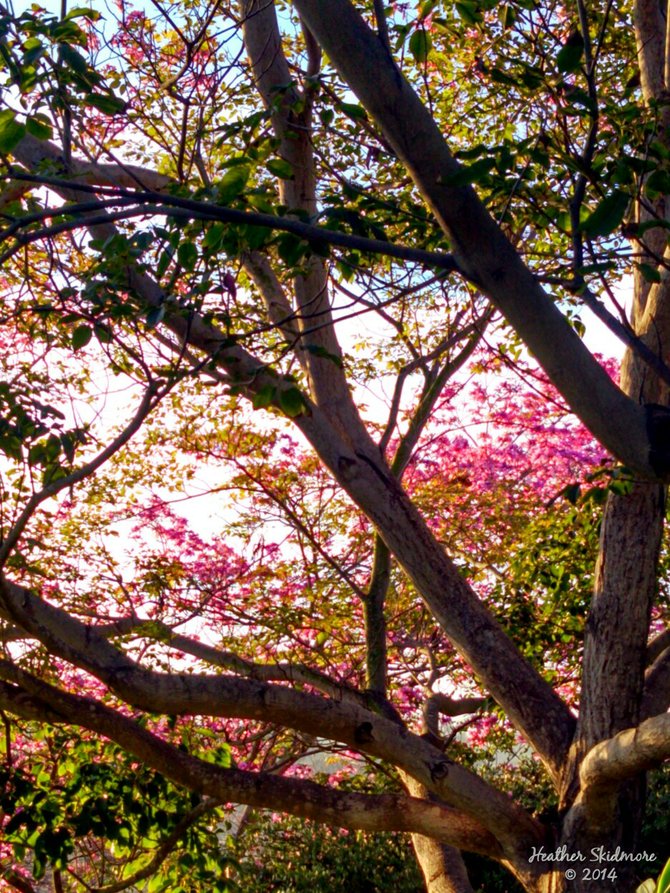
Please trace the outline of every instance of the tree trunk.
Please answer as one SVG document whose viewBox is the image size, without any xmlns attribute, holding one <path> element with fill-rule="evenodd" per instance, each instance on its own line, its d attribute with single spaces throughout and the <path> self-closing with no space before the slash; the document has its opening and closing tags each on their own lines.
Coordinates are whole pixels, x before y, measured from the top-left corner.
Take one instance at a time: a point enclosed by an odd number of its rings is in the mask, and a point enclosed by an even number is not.
<svg viewBox="0 0 670 893">
<path fill-rule="evenodd" d="M 460 852 L 451 847 L 445 846 L 434 840 L 417 834 L 411 835 L 414 851 L 425 881 L 426 893 L 473 893 Z"/>
<path fill-rule="evenodd" d="M 459 851 L 453 847 L 445 845 L 431 838 L 417 834 L 412 834 L 411 839 L 416 858 L 424 878 L 426 893 L 473 893 L 464 862 Z M 430 799 L 430 794 L 424 786 L 405 773 L 401 774 L 404 785 L 411 796 Z"/>
<path fill-rule="evenodd" d="M 573 803 L 579 788 L 578 774 L 581 761 L 594 745 L 640 723 L 650 615 L 657 591 L 657 575 L 665 512 L 665 488 L 659 484 L 633 479 L 628 493 L 609 493 L 602 523 L 594 595 L 586 625 L 580 715 L 570 758 L 563 781 L 562 796 L 564 808 Z M 594 846 L 636 854 L 644 801 L 645 778 L 643 774 L 620 785 L 612 815 L 587 822 L 578 804 L 568 812 L 560 840 L 568 852 L 589 854 Z M 668 78 L 666 35 L 662 5 L 655 0 L 636 0 L 635 23 L 643 95 L 646 103 L 664 102 L 657 138 L 668 146 L 667 82 Z M 637 336 L 665 363 L 670 355 L 670 292 L 665 278 L 651 284 L 636 270 L 631 321 Z M 621 389 L 640 404 L 668 405 L 668 390 L 635 354 L 628 349 L 621 368 Z M 637 863 L 609 862 L 602 866 L 616 871 L 617 878 L 585 879 L 581 870 L 571 885 L 558 876 L 550 890 L 601 891 L 615 889 L 624 893 L 635 890 L 639 882 Z M 666 233 L 661 227 L 646 232 L 646 261 L 657 266 L 659 258 L 668 257 Z M 665 219 L 668 197 L 661 197 L 638 208 L 638 220 Z"/>
</svg>

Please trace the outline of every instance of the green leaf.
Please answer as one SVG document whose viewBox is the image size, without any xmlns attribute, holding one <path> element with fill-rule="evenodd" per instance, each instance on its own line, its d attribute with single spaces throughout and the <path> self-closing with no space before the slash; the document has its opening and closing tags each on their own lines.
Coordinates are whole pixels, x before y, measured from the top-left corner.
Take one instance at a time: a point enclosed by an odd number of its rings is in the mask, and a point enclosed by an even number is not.
<svg viewBox="0 0 670 893">
<path fill-rule="evenodd" d="M 161 253 L 156 269 L 156 275 L 158 279 L 162 278 L 169 266 L 174 255 L 174 250 L 171 245 L 167 245 Z"/>
<path fill-rule="evenodd" d="M 659 270 L 647 263 L 640 263 L 635 265 L 646 281 L 652 283 L 656 283 L 661 282 L 661 276 Z"/>
<path fill-rule="evenodd" d="M 657 169 L 650 174 L 645 183 L 645 191 L 649 198 L 653 198 L 670 193 L 670 172 L 661 169 Z"/>
<path fill-rule="evenodd" d="M 248 249 L 255 250 L 261 247 L 269 241 L 272 237 L 272 232 L 269 228 L 263 227 L 257 227 L 246 225 L 239 228 L 239 235 L 241 243 L 245 245 Z"/>
<path fill-rule="evenodd" d="M 267 161 L 266 166 L 269 172 L 280 179 L 291 180 L 295 178 L 293 166 L 288 162 L 283 159 L 275 158 Z"/>
<path fill-rule="evenodd" d="M 455 3 L 455 7 L 462 20 L 468 25 L 474 25 L 478 24 L 482 16 L 477 3 L 472 0 L 458 0 Z"/>
<path fill-rule="evenodd" d="M 533 65 L 523 64 L 521 73 L 520 74 L 520 80 L 526 87 L 532 90 L 535 90 L 541 87 L 545 82 L 545 75 L 543 70 Z"/>
<path fill-rule="evenodd" d="M 670 230 L 670 221 L 663 219 L 652 219 L 650 220 L 638 223 L 631 223 L 629 228 L 631 233 L 637 236 L 641 236 L 650 230 L 661 228 L 662 229 Z"/>
<path fill-rule="evenodd" d="M 77 45 L 83 47 L 87 47 L 87 37 L 85 33 L 74 20 L 68 20 L 67 18 L 59 21 L 55 21 L 48 30 L 53 41 L 59 44 L 66 45 Z"/>
<path fill-rule="evenodd" d="M 266 384 L 252 397 L 252 404 L 254 409 L 261 409 L 266 408 L 272 404 L 275 398 L 276 392 L 276 387 L 272 385 Z"/>
<path fill-rule="evenodd" d="M 286 390 L 280 390 L 278 394 L 278 400 L 280 407 L 284 414 L 291 418 L 297 417 L 305 412 L 305 404 L 303 396 L 298 388 L 292 387 Z"/>
<path fill-rule="evenodd" d="M 5 154 L 9 153 L 14 149 L 24 136 L 26 131 L 26 126 L 16 121 L 16 113 L 9 109 L 0 111 L 0 153 Z"/>
<path fill-rule="evenodd" d="M 228 170 L 220 180 L 216 183 L 217 195 L 217 199 L 220 204 L 227 204 L 242 193 L 246 186 L 250 175 L 250 168 L 246 165 L 236 165 Z"/>
<path fill-rule="evenodd" d="M 70 463 L 74 462 L 75 450 L 75 443 L 70 435 L 64 432 L 60 437 L 63 452 Z"/>
<path fill-rule="evenodd" d="M 79 325 L 73 332 L 71 338 L 71 347 L 76 351 L 84 347 L 90 342 L 93 333 L 91 327 L 87 325 Z"/>
<path fill-rule="evenodd" d="M 101 13 L 84 7 L 75 7 L 67 13 L 66 19 L 73 19 L 81 17 L 94 21 L 98 21 L 101 17 Z"/>
<path fill-rule="evenodd" d="M 426 62 L 430 51 L 432 47 L 432 41 L 427 31 L 422 27 L 414 31 L 409 40 L 409 48 L 412 55 L 417 63 L 422 64 Z"/>
<path fill-rule="evenodd" d="M 216 222 L 210 225 L 203 239 L 203 247 L 214 252 L 220 250 L 227 226 L 221 222 Z"/>
<path fill-rule="evenodd" d="M 572 504 L 575 505 L 577 502 L 580 495 L 581 488 L 579 483 L 572 483 L 564 488 L 561 492 L 564 497 Z"/>
<path fill-rule="evenodd" d="M 305 241 L 289 233 L 283 233 L 277 240 L 277 250 L 280 257 L 288 266 L 294 266 L 305 254 L 309 247 Z"/>
<path fill-rule="evenodd" d="M 485 158 L 479 160 L 468 166 L 462 166 L 460 170 L 448 176 L 442 178 L 442 184 L 452 187 L 462 187 L 473 183 L 482 181 L 489 173 L 495 164 L 495 159 L 491 158 Z"/>
<path fill-rule="evenodd" d="M 198 258 L 198 251 L 196 245 L 191 241 L 184 241 L 180 243 L 177 252 L 177 258 L 178 262 L 185 270 L 189 271 L 193 270 Z"/>
<path fill-rule="evenodd" d="M 500 69 L 493 65 L 489 70 L 489 76 L 492 81 L 508 86 L 515 86 L 517 82 L 514 78 L 510 76 Z"/>
<path fill-rule="evenodd" d="M 610 235 L 621 223 L 627 210 L 630 199 L 627 193 L 620 190 L 616 190 L 604 198 L 592 213 L 581 224 L 581 231 L 592 237 Z"/>
<path fill-rule="evenodd" d="M 321 345 L 311 344 L 306 344 L 304 349 L 313 355 L 326 359 L 332 362 L 341 369 L 343 365 L 342 358 L 330 352 Z"/>
<path fill-rule="evenodd" d="M 578 31 L 573 31 L 566 41 L 564 45 L 558 53 L 556 58 L 556 62 L 558 70 L 564 73 L 569 73 L 577 71 L 580 67 L 584 49 L 584 44 L 581 35 Z"/>
<path fill-rule="evenodd" d="M 165 304 L 160 304 L 160 305 L 151 309 L 146 316 L 146 326 L 150 329 L 155 327 L 163 318 L 165 314 Z"/>
<path fill-rule="evenodd" d="M 51 123 L 43 118 L 43 116 L 29 116 L 26 121 L 26 132 L 40 140 L 46 140 L 51 138 L 53 134 L 53 129 Z"/>
<path fill-rule="evenodd" d="M 668 860 L 658 880 L 658 884 L 656 893 L 668 893 L 670 890 L 670 860 Z"/>
<path fill-rule="evenodd" d="M 86 105 L 91 106 L 95 108 L 104 114 L 112 116 L 125 112 L 126 106 L 126 102 L 119 98 L 109 94 L 90 93 L 85 97 L 84 101 Z"/>
<path fill-rule="evenodd" d="M 274 196 L 265 192 L 248 193 L 246 199 L 250 206 L 264 213 L 271 214 L 274 212 L 273 200 Z"/>
<path fill-rule="evenodd" d="M 309 246 L 312 253 L 318 256 L 326 259 L 331 256 L 331 251 L 329 243 L 323 239 L 309 239 Z"/>
<path fill-rule="evenodd" d="M 505 3 L 500 6 L 499 11 L 499 18 L 503 28 L 506 29 L 512 26 L 516 20 L 516 12 L 513 6 L 510 4 Z"/>
<path fill-rule="evenodd" d="M 159 893 L 167 887 L 168 882 L 159 874 L 154 874 L 150 879 L 146 887 L 147 893 Z"/>
<path fill-rule="evenodd" d="M 339 107 L 343 113 L 353 120 L 362 120 L 367 119 L 367 114 L 364 108 L 358 104 L 342 102 Z"/>
<path fill-rule="evenodd" d="M 102 79 L 100 75 L 92 68 L 84 57 L 68 43 L 60 43 L 59 48 L 60 58 L 75 76 L 72 79 L 79 89 L 91 89 L 99 85 Z"/>
<path fill-rule="evenodd" d="M 34 37 L 25 41 L 22 48 L 24 50 L 23 65 L 23 69 L 27 66 L 31 66 L 45 54 L 46 49 L 41 41 L 38 38 Z"/>
</svg>

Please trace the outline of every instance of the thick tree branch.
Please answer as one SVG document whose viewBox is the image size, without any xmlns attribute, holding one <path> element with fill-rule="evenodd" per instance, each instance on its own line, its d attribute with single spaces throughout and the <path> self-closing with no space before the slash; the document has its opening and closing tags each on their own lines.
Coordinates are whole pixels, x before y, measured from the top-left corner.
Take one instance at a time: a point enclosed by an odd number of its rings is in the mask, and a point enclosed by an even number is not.
<svg viewBox="0 0 670 893">
<path fill-rule="evenodd" d="M 196 758 L 169 744 L 128 718 L 92 699 L 64 693 L 20 671 L 14 671 L 14 684 L 0 683 L 0 705 L 9 712 L 28 719 L 78 725 L 102 735 L 117 743 L 137 758 L 176 783 L 221 802 L 245 803 L 256 807 L 275 809 L 336 826 L 371 830 L 388 830 L 416 831 L 461 848 L 500 858 L 503 853 L 494 837 L 476 822 L 452 808 L 400 795 L 370 795 L 342 792 L 307 781 L 270 774 L 223 768 Z"/>
<path fill-rule="evenodd" d="M 366 673 L 367 687 L 379 697 L 387 698 L 387 630 L 385 610 L 385 603 L 390 581 L 391 567 L 391 556 L 385 541 L 375 533 L 373 544 L 373 561 L 370 579 L 363 600 L 365 633 Z"/>
<path fill-rule="evenodd" d="M 84 159 L 72 157 L 67 170 L 67 175 L 83 185 L 121 187 L 131 189 L 158 191 L 166 189 L 172 181 L 169 177 L 140 166 L 118 162 L 112 164 L 101 162 L 90 162 Z M 45 173 L 52 167 L 52 173 L 64 171 L 64 161 L 62 148 L 46 140 L 41 140 L 26 134 L 12 154 L 19 159 L 29 173 L 34 173 L 40 169 Z M 18 177 L 7 186 L 15 197 L 24 177 Z"/>
<path fill-rule="evenodd" d="M 664 76 L 666 68 L 665 52 L 666 34 L 666 17 L 663 11 L 663 6 L 656 0 L 636 0 L 633 6 L 633 16 L 638 53 L 638 60 L 643 94 L 646 101 L 662 99 L 664 91 L 667 87 Z"/>
<path fill-rule="evenodd" d="M 170 715 L 207 715 L 273 722 L 322 738 L 330 738 L 400 766 L 449 802 L 493 828 L 500 842 L 517 848 L 519 838 L 536 837 L 540 830 L 535 822 L 509 800 L 468 771 L 447 760 L 441 752 L 419 737 L 400 730 L 397 723 L 358 705 L 289 689 L 285 686 L 220 675 L 166 674 L 145 669 L 118 650 L 92 627 L 84 625 L 59 608 L 43 601 L 26 589 L 5 581 L 0 591 L 1 612 L 43 642 L 50 652 L 91 673 L 127 703 L 145 711 Z M 0 661 L 1 675 L 15 682 L 20 672 L 6 661 Z"/>
<path fill-rule="evenodd" d="M 332 697 L 345 701 L 350 700 L 364 707 L 371 706 L 365 694 L 306 665 L 281 662 L 274 664 L 261 664 L 247 660 L 232 652 L 224 651 L 172 630 L 168 625 L 159 621 L 128 617 L 115 622 L 95 627 L 97 633 L 109 637 L 134 633 L 139 636 L 165 643 L 169 647 L 194 657 L 212 666 L 217 666 L 247 678 L 267 682 L 288 682 L 298 685 L 306 685 Z"/>
<path fill-rule="evenodd" d="M 454 717 L 474 713 L 481 709 L 489 701 L 485 698 L 472 697 L 472 698 L 453 699 L 441 693 L 434 693 L 427 698 L 422 709 L 425 729 L 436 741 L 441 739 L 439 727 L 439 715 Z"/>
<path fill-rule="evenodd" d="M 290 83 L 274 4 L 265 0 L 242 0 L 244 42 L 258 89 L 265 104 L 271 111 L 274 130 L 279 142 L 279 155 L 293 167 L 293 178 L 279 180 L 279 200 L 289 208 L 315 217 L 319 210 L 316 188 L 316 169 L 312 144 L 312 107 L 307 95 L 300 95 Z M 293 277 L 293 286 L 299 325 L 304 336 L 301 341 L 312 399 L 324 412 L 343 437 L 366 442 L 368 435 L 351 395 L 345 371 L 341 362 L 342 353 L 333 323 L 329 286 L 328 268 L 323 258 L 314 253 L 303 260 L 301 272 Z M 310 345 L 319 349 L 309 350 Z"/>
<path fill-rule="evenodd" d="M 531 741 L 551 772 L 557 777 L 570 744 L 574 727 L 574 719 L 559 697 L 531 666 L 525 661 L 438 543 L 408 496 L 393 476 L 381 457 L 374 451 L 351 451 L 324 431 L 318 412 L 309 417 L 299 416 L 296 422 L 341 486 L 367 515 L 416 587 L 428 607 L 456 647 L 474 669 L 481 682 L 506 711 L 511 720 Z"/>
<path fill-rule="evenodd" d="M 6 882 L 11 887 L 23 893 L 37 893 L 36 887 L 26 878 L 11 869 L 0 873 L 0 879 Z"/>
<path fill-rule="evenodd" d="M 581 792 L 578 802 L 588 826 L 592 829 L 610 826 L 615 819 L 615 802 L 623 782 L 659 765 L 670 757 L 670 714 L 665 713 L 646 720 L 636 728 L 624 730 L 612 738 L 598 744 L 590 750 L 582 763 L 580 771 Z"/>
<path fill-rule="evenodd" d="M 379 700 L 365 692 L 333 679 L 326 674 L 306 665 L 283 662 L 268 664 L 255 663 L 229 651 L 225 651 L 174 631 L 169 625 L 160 621 L 132 616 L 127 616 L 102 624 L 96 624 L 93 628 L 96 634 L 108 639 L 132 635 L 145 639 L 160 642 L 167 647 L 191 656 L 204 663 L 227 670 L 237 675 L 263 682 L 285 682 L 300 686 L 307 686 L 342 702 L 350 701 L 367 709 L 378 710 Z M 0 641 L 5 643 L 35 639 L 35 636 L 15 625 L 0 630 Z"/>
<path fill-rule="evenodd" d="M 548 295 L 542 289 L 470 187 L 450 187 L 449 178 L 460 171 L 436 123 L 349 0 L 296 0 L 297 9 L 340 73 L 381 128 L 451 240 L 457 262 L 471 280 L 478 283 L 519 334 L 573 410 L 599 440 L 625 464 L 650 478 L 659 474 L 651 465 L 649 439 L 643 410 L 616 387 L 577 336 Z M 330 23 L 335 20 L 339 23 L 335 30 Z"/>
<path fill-rule="evenodd" d="M 277 277 L 267 257 L 256 250 L 244 255 L 242 259 L 243 265 L 248 275 L 252 279 L 265 303 L 267 313 L 270 320 L 282 334 L 288 348 L 294 350 L 299 346 L 300 332 L 295 313 L 281 283 Z M 299 349 L 295 351 L 298 360 L 303 367 L 307 364 L 304 352 Z"/>
</svg>

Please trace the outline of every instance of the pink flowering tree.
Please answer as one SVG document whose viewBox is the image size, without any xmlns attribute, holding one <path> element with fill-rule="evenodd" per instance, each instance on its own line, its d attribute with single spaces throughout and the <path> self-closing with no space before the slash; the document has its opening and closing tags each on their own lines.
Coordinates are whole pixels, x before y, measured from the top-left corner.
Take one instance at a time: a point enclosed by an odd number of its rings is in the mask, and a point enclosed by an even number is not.
<svg viewBox="0 0 670 893">
<path fill-rule="evenodd" d="M 629 7 L 479 2 L 356 5 L 346 0 L 296 0 L 292 8 L 246 0 L 233 8 L 205 0 L 134 7 L 124 1 L 103 13 L 79 8 L 17 12 L 0 4 L 3 313 L 0 394 L 0 565 L 3 883 L 30 891 L 47 871 L 55 889 L 230 889 L 236 878 L 225 842 L 236 804 L 355 832 L 408 832 L 429 893 L 473 890 L 466 860 L 473 854 L 497 863 L 528 893 L 634 889 L 666 855 L 642 848 L 645 776 L 670 756 L 664 485 L 670 475 L 666 204 L 670 191 L 664 14 L 651 0 Z M 582 342 L 586 307 L 624 343 L 620 373 Z"/>
</svg>

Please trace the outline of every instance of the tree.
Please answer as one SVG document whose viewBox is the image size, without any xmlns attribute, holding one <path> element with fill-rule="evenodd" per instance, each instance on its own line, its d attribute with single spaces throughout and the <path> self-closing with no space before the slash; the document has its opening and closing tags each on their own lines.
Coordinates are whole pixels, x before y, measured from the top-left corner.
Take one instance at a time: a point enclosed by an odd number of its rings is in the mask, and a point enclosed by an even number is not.
<svg viewBox="0 0 670 893">
<path fill-rule="evenodd" d="M 0 611 L 6 625 L 0 703 L 6 718 L 6 811 L 43 868 L 50 856 L 61 885 L 77 834 L 103 833 L 130 858 L 128 838 L 169 824 L 163 857 L 196 821 L 232 801 L 351 829 L 410 832 L 429 891 L 471 890 L 460 851 L 479 853 L 503 864 L 528 891 L 599 890 L 635 889 L 645 773 L 670 755 L 667 607 L 663 573 L 664 483 L 668 477 L 666 196 L 670 194 L 665 13 L 650 0 L 620 6 L 464 0 L 452 6 L 355 6 L 347 0 L 297 0 L 292 9 L 244 0 L 237 9 L 213 3 L 152 4 L 152 12 L 119 4 L 117 20 L 84 10 L 0 12 L 5 77 L 0 146 L 6 160 L 2 241 L 6 298 L 0 448 L 4 452 Z M 560 572 L 520 574 L 531 549 L 512 554 L 524 506 L 540 519 L 542 485 L 532 500 L 521 479 L 494 473 L 467 538 L 460 523 L 472 508 L 457 443 L 432 428 L 459 402 L 456 373 L 477 357 L 481 369 L 527 366 L 526 347 L 542 369 L 526 376 L 576 414 L 600 446 L 578 436 L 598 491 L 605 495 L 597 559 L 592 558 L 595 527 L 560 502 L 549 529 L 582 531 L 573 580 L 595 560 L 593 594 L 583 606 L 584 585 L 570 602 Z M 543 819 L 498 788 L 463 742 L 449 741 L 437 719 L 494 710 L 535 755 L 559 808 Z M 148 493 L 195 471 L 189 455 L 235 468 L 219 486 L 248 494 L 239 528 L 256 553 L 191 532 Z M 80 791 L 89 740 L 119 763 L 119 802 L 130 803 L 139 770 L 156 773 L 143 820 L 111 821 L 97 780 L 84 800 L 108 819 L 97 828 L 46 797 L 38 766 L 48 758 L 55 778 L 70 747 L 80 755 L 63 769 L 64 788 Z M 304 778 L 295 759 L 327 741 L 398 773 L 391 793 L 350 791 Z M 586 305 L 627 345 L 618 385 L 581 340 L 579 312 Z M 134 504 L 141 520 L 133 538 L 153 537 L 125 565 L 109 541 L 121 506 Z M 369 312 L 383 333 L 361 359 L 343 349 L 339 331 Z M 97 400 L 105 374 L 129 388 L 112 409 L 116 418 L 135 400 L 134 414 L 113 431 Z M 272 512 L 293 530 L 287 552 L 256 532 Z M 568 855 L 618 851 L 629 858 L 572 864 L 537 857 L 563 847 Z M 366 408 L 363 389 L 383 376 L 391 385 L 385 416 Z M 572 618 L 561 637 L 534 625 L 534 604 Z M 549 497 L 577 497 L 578 469 L 566 462 Z M 626 274 L 635 278 L 631 313 L 620 306 L 614 285 Z M 93 888 L 122 889 L 142 866 L 110 885 L 107 853 Z M 526 418 L 516 464 L 537 434 Z M 430 686 L 450 672 L 459 684 L 449 695 Z M 35 745 L 35 724 L 52 724 L 45 747 Z M 26 804 L 51 821 L 30 829 Z M 286 438 L 288 419 L 311 455 Z M 416 702 L 425 697 L 424 730 L 416 726 Z M 595 469 L 601 447 L 618 463 Z M 432 474 L 420 459 L 438 444 Z M 257 426 L 249 405 L 271 419 Z M 175 650 L 200 662 L 175 663 Z M 25 765 L 14 762 L 18 734 Z"/>
</svg>

